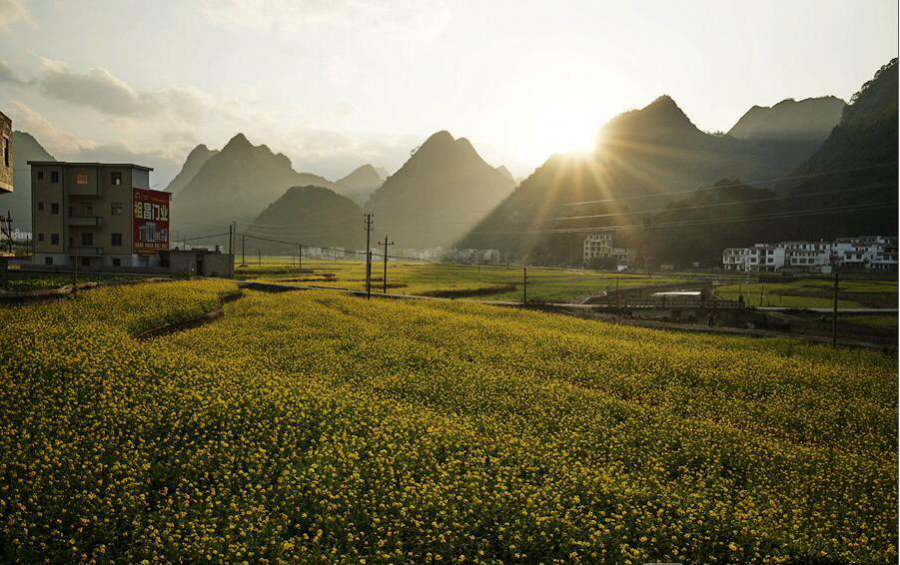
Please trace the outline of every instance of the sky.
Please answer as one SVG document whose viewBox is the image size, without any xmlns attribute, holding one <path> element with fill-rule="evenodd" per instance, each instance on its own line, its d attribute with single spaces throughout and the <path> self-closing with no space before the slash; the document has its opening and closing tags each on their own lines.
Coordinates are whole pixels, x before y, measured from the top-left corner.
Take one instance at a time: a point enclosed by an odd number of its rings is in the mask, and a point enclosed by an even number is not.
<svg viewBox="0 0 900 565">
<path fill-rule="evenodd" d="M 700 129 L 725 132 L 753 105 L 770 106 L 782 100 L 834 95 L 848 100 L 876 70 L 898 54 L 898 6 L 896 0 L 627 0 L 76 0 L 0 0 L 0 110 L 12 117 L 15 129 L 30 132 L 57 158 L 133 162 L 156 167 L 152 183 L 162 189 L 179 170 L 188 152 L 199 143 L 219 149 L 238 132 L 291 158 L 295 168 L 335 179 L 368 162 L 395 171 L 430 134 L 443 129 L 470 140 L 489 163 L 506 165 L 517 177 L 526 175 L 553 153 L 590 148 L 598 128 L 621 112 L 645 106 L 664 93 L 670 95 Z"/>
</svg>

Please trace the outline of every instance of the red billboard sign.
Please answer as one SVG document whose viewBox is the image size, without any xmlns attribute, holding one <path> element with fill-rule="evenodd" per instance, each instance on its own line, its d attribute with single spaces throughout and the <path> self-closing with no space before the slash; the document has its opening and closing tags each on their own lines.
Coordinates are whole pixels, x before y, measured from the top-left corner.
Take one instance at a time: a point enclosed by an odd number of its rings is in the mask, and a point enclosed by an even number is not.
<svg viewBox="0 0 900 565">
<path fill-rule="evenodd" d="M 133 193 L 133 248 L 136 253 L 153 253 L 160 250 L 169 250 L 170 198 L 171 194 L 166 192 L 134 188 Z"/>
</svg>

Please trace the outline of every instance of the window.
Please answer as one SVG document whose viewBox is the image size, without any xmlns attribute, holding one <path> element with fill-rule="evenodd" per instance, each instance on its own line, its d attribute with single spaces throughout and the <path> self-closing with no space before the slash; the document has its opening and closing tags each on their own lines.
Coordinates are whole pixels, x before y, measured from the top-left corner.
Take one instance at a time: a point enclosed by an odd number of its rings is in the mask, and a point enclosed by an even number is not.
<svg viewBox="0 0 900 565">
<path fill-rule="evenodd" d="M 52 171 L 51 174 L 51 183 L 58 183 L 59 181 L 59 175 L 58 171 Z"/>
<path fill-rule="evenodd" d="M 112 202 L 111 205 L 111 214 L 114 215 L 122 215 L 123 208 L 123 204 L 120 202 Z"/>
<path fill-rule="evenodd" d="M 4 162 L 6 167 L 9 168 L 10 166 L 10 162 L 9 139 L 4 137 Z"/>
<path fill-rule="evenodd" d="M 43 171 L 38 171 L 37 174 L 37 179 L 39 180 L 43 180 L 44 176 Z"/>
<path fill-rule="evenodd" d="M 51 234 L 51 244 L 54 245 L 59 245 L 60 239 L 60 238 L 59 234 L 53 233 L 55 234 Z"/>
<path fill-rule="evenodd" d="M 44 203 L 40 201 L 37 204 L 37 210 L 39 211 L 43 211 L 44 209 Z"/>
<path fill-rule="evenodd" d="M 90 258 L 86 257 L 82 257 L 81 260 L 81 265 L 86 267 L 90 266 Z"/>
<path fill-rule="evenodd" d="M 122 173 L 120 172 L 111 172 L 111 184 L 115 186 L 120 186 L 122 183 Z"/>
<path fill-rule="evenodd" d="M 114 246 L 122 246 L 122 233 L 112 233 L 111 236 L 111 245 Z"/>
<path fill-rule="evenodd" d="M 113 258 L 112 261 L 112 266 L 117 267 L 121 266 L 121 259 L 119 258 Z"/>
<path fill-rule="evenodd" d="M 51 203 L 51 214 L 58 215 L 60 211 L 59 208 L 59 203 Z"/>
<path fill-rule="evenodd" d="M 45 238 L 44 233 L 38 233 L 38 240 L 39 242 L 43 242 Z"/>
<path fill-rule="evenodd" d="M 93 232 L 81 232 L 81 246 L 93 246 Z"/>
<path fill-rule="evenodd" d="M 76 184 L 80 185 L 84 185 L 88 184 L 88 173 L 85 171 L 79 171 L 76 176 Z"/>
<path fill-rule="evenodd" d="M 44 264 L 47 265 L 53 265 L 53 258 L 51 257 L 45 257 L 44 260 Z"/>
</svg>

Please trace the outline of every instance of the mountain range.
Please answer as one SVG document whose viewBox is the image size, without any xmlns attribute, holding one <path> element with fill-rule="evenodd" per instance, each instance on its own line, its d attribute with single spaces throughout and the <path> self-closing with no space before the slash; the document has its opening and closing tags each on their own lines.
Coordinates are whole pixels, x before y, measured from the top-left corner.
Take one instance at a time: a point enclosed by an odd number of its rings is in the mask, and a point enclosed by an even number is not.
<svg viewBox="0 0 900 565">
<path fill-rule="evenodd" d="M 720 266 L 722 248 L 733 246 L 746 246 L 754 243 L 804 239 L 812 240 L 863 235 L 897 235 L 898 78 L 896 58 L 879 70 L 871 81 L 867 82 L 843 109 L 840 120 L 817 150 L 784 179 L 768 188 L 754 188 L 733 180 L 723 180 L 711 190 L 698 191 L 669 205 L 665 211 L 648 218 L 640 225 L 623 231 L 620 236 L 629 244 L 635 246 L 649 263 L 665 262 L 687 267 L 695 261 L 705 266 Z"/>
<path fill-rule="evenodd" d="M 236 134 L 219 152 L 209 155 L 192 176 L 187 164 L 177 178 L 179 185 L 173 196 L 173 228 L 191 234 L 211 230 L 222 232 L 232 220 L 250 223 L 271 203 L 278 199 L 291 187 L 312 185 L 332 189 L 339 189 L 335 183 L 317 175 L 297 172 L 292 167 L 290 159 L 281 153 L 275 154 L 265 145 L 253 146 L 243 134 Z M 182 184 L 179 178 L 183 175 L 188 178 Z"/>
<path fill-rule="evenodd" d="M 440 131 L 430 136 L 398 171 L 387 179 L 368 201 L 367 208 L 373 214 L 376 226 L 390 237 L 399 248 L 427 248 L 452 246 L 511 193 L 515 186 L 515 181 L 483 160 L 466 138 L 455 139 L 447 131 Z"/>
<path fill-rule="evenodd" d="M 769 114 L 751 110 L 741 120 L 744 124 L 736 131 L 747 138 L 706 133 L 696 127 L 670 96 L 661 96 L 643 109 L 623 113 L 600 129 L 596 150 L 588 156 L 555 155 L 518 186 L 514 193 L 462 240 L 462 247 L 495 248 L 517 256 L 528 255 L 536 260 L 553 262 L 569 257 L 576 231 L 588 227 L 611 226 L 623 223 L 623 214 L 644 214 L 702 186 L 708 186 L 723 178 L 758 179 L 776 178 L 788 174 L 812 154 L 827 135 L 827 112 L 819 112 L 818 126 L 813 129 L 780 128 L 765 124 L 771 121 Z M 808 107 L 820 105 L 812 100 L 785 105 L 787 111 L 808 112 Z"/>
<path fill-rule="evenodd" d="M 233 220 L 241 221 L 241 228 L 313 245 L 356 247 L 362 245 L 361 217 L 364 210 L 374 214 L 376 228 L 394 240 L 398 248 L 452 247 L 497 248 L 509 255 L 546 263 L 576 262 L 584 235 L 592 230 L 614 229 L 619 240 L 637 248 L 647 260 L 714 263 L 723 246 L 784 239 L 896 233 L 897 63 L 893 59 L 846 104 L 836 97 L 783 101 L 771 107 L 754 106 L 724 135 L 700 131 L 672 98 L 663 95 L 645 107 L 620 114 L 600 129 L 596 149 L 588 155 L 553 155 L 527 178 L 515 181 L 506 167 L 487 164 L 468 140 L 443 131 L 432 134 L 394 175 L 367 163 L 337 181 L 295 170 L 287 157 L 237 134 L 219 151 L 200 144 L 189 153 L 181 170 L 166 189 L 173 193 L 173 227 L 184 235 L 221 232 Z M 0 208 L 9 208 L 18 227 L 30 228 L 30 176 L 27 166 L 14 170 L 15 192 L 0 199 Z M 17 163 L 54 159 L 31 135 L 14 131 L 13 148 Z M 737 222 L 739 216 L 769 216 L 788 213 L 790 221 L 772 217 L 756 222 Z M 837 209 L 832 216 L 822 217 L 816 212 L 825 206 Z M 342 235 L 339 225 L 347 225 L 353 234 Z M 703 229 L 693 225 L 671 225 L 702 222 Z M 867 213 L 855 212 L 868 205 Z"/>
</svg>

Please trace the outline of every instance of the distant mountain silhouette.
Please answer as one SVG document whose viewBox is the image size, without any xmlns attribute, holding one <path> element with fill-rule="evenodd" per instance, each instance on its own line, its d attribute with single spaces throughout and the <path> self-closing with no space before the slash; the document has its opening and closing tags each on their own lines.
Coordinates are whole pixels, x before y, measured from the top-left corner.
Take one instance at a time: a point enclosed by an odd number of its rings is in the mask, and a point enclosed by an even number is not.
<svg viewBox="0 0 900 565">
<path fill-rule="evenodd" d="M 316 186 L 296 186 L 289 189 L 279 198 L 265 209 L 254 221 L 248 233 L 272 239 L 281 239 L 315 246 L 342 247 L 351 250 L 365 248 L 365 233 L 362 228 L 363 210 L 351 200 L 328 189 Z M 265 252 L 283 252 L 296 253 L 297 247 L 257 241 L 249 237 L 248 244 L 252 244 L 254 250 L 259 248 Z"/>
<path fill-rule="evenodd" d="M 499 165 L 501 166 L 496 167 L 496 170 L 514 182 L 516 182 L 515 178 L 512 174 L 507 168 L 507 167 L 503 165 Z"/>
<path fill-rule="evenodd" d="M 386 171 L 382 168 L 376 168 L 370 164 L 366 164 L 359 167 L 346 176 L 336 181 L 338 187 L 337 192 L 351 199 L 361 206 L 365 205 L 370 195 L 380 188 L 387 177 Z"/>
<path fill-rule="evenodd" d="M 209 157 L 196 173 L 173 197 L 172 222 L 182 234 L 197 234 L 201 231 L 212 230 L 224 231 L 232 220 L 250 222 L 271 203 L 283 195 L 289 187 L 313 185 L 331 189 L 339 188 L 334 183 L 316 175 L 296 172 L 292 167 L 290 159 L 282 154 L 275 154 L 265 145 L 253 146 L 243 134 L 237 134 L 216 154 Z"/>
<path fill-rule="evenodd" d="M 606 214 L 628 210 L 637 211 L 663 207 L 674 198 L 654 196 L 693 190 L 725 178 L 762 179 L 783 176 L 795 168 L 814 148 L 801 155 L 793 153 L 786 156 L 782 146 L 773 142 L 736 139 L 728 135 L 714 135 L 700 131 L 669 96 L 661 96 L 643 109 L 626 112 L 613 119 L 601 129 L 597 151 L 591 156 L 554 155 L 524 181 L 506 201 L 493 212 L 461 242 L 463 247 L 496 248 L 515 255 L 528 255 L 541 262 L 564 262 L 571 256 L 576 237 L 565 230 L 618 223 L 622 218 L 613 217 L 558 220 L 553 218 Z M 588 205 L 570 206 L 572 202 L 605 201 Z"/>
<path fill-rule="evenodd" d="M 191 181 L 203 165 L 212 157 L 220 152 L 217 150 L 211 150 L 204 144 L 200 144 L 189 153 L 181 170 L 170 182 L 165 190 L 171 193 L 177 192 Z"/>
<path fill-rule="evenodd" d="M 819 144 L 825 140 L 840 120 L 845 104 L 843 100 L 832 96 L 817 98 L 811 98 L 799 101 L 786 99 L 771 107 L 755 106 L 742 116 L 727 134 L 735 138 L 762 141 L 785 140 L 809 141 Z"/>
<path fill-rule="evenodd" d="M 836 213 L 832 216 L 812 218 L 797 222 L 795 226 L 800 233 L 824 237 L 875 234 L 897 235 L 898 121 L 898 71 L 896 57 L 879 70 L 871 81 L 864 84 L 845 109 L 840 122 L 817 151 L 792 174 L 797 177 L 781 185 L 782 193 L 791 197 L 798 209 L 808 209 L 882 203 L 883 207 L 874 211 Z"/>
<path fill-rule="evenodd" d="M 399 248 L 406 247 L 422 248 L 451 246 L 509 195 L 516 183 L 482 160 L 467 138 L 454 139 L 446 130 L 431 135 L 413 154 L 407 162 L 372 195 L 367 206 L 373 212 L 376 228 L 394 240 Z"/>
<path fill-rule="evenodd" d="M 707 267 L 721 265 L 721 250 L 730 246 L 744 246 L 759 242 L 806 239 L 813 240 L 862 235 L 897 235 L 898 76 L 896 58 L 880 70 L 872 81 L 867 82 L 844 109 L 841 120 L 817 151 L 778 186 L 777 192 L 742 185 L 738 182 L 725 180 L 716 185 L 721 188 L 698 192 L 671 204 L 666 211 L 647 218 L 638 225 L 620 233 L 628 243 L 638 248 L 651 264 L 666 262 L 685 267 L 697 260 Z M 874 205 L 875 209 L 853 210 L 865 205 Z"/>
<path fill-rule="evenodd" d="M 14 162 L 13 178 L 14 192 L 0 198 L 0 214 L 6 215 L 7 209 L 11 214 L 13 221 L 13 229 L 20 229 L 24 231 L 32 231 L 32 208 L 31 169 L 27 161 L 52 161 L 56 160 L 33 136 L 25 132 L 13 131 L 11 140 Z"/>
<path fill-rule="evenodd" d="M 723 179 L 712 186 L 670 203 L 663 212 L 641 217 L 636 224 L 617 233 L 621 244 L 638 249 L 639 258 L 649 267 L 665 263 L 676 265 L 680 268 L 691 267 L 695 261 L 705 268 L 721 266 L 722 251 L 727 247 L 752 245 L 757 242 L 778 241 L 787 230 L 780 219 L 769 220 L 761 219 L 781 211 L 784 205 L 773 190 L 766 188 L 754 188 L 733 179 Z M 761 218 L 753 221 L 736 221 L 741 218 Z"/>
</svg>

